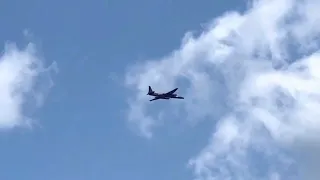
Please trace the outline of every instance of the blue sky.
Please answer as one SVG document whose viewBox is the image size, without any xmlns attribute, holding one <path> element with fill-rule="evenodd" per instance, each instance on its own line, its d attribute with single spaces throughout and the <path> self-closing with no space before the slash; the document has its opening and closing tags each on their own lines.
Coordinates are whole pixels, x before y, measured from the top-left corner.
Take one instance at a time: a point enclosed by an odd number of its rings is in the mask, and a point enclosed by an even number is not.
<svg viewBox="0 0 320 180">
<path fill-rule="evenodd" d="M 122 78 L 128 65 L 150 58 L 162 56 L 180 45 L 181 39 L 186 31 L 201 28 L 201 23 L 205 23 L 228 8 L 240 6 L 238 1 L 213 2 L 208 0 L 198 1 L 112 1 L 103 0 L 91 1 L 47 1 L 33 0 L 31 1 L 3 1 L 1 5 L 0 16 L 3 27 L 0 31 L 0 38 L 3 47 L 8 40 L 15 43 L 23 49 L 30 41 L 35 43 L 38 52 L 44 59 L 47 65 L 56 62 L 59 70 L 57 74 L 53 73 L 54 86 L 51 90 L 42 108 L 31 112 L 31 117 L 37 119 L 37 125 L 31 130 L 20 129 L 2 133 L 1 140 L 1 169 L 0 178 L 9 180 L 20 179 L 39 179 L 58 180 L 76 179 L 80 180 L 101 179 L 191 179 L 191 173 L 186 169 L 185 164 L 190 156 L 200 148 L 189 144 L 203 144 L 205 140 L 198 139 L 203 136 L 201 130 L 188 130 L 188 132 L 166 134 L 167 130 L 161 130 L 164 135 L 152 141 L 147 141 L 139 137 L 128 128 L 125 113 L 128 93 L 117 79 Z M 23 34 L 27 31 L 28 35 Z"/>
<path fill-rule="evenodd" d="M 0 179 L 49 180 L 134 179 L 170 180 L 185 179 L 223 179 L 240 180 L 259 179 L 284 180 L 291 179 L 317 180 L 320 174 L 310 167 L 317 167 L 320 157 L 314 152 L 318 152 L 320 139 L 317 135 L 320 131 L 320 122 L 317 118 L 320 105 L 318 38 L 320 30 L 318 10 L 320 3 L 315 0 L 307 0 L 299 2 L 295 0 L 260 0 L 249 6 L 249 2 L 237 0 L 215 1 L 210 0 L 186 1 L 112 1 L 42 1 L 38 0 L 24 1 L 13 0 L 0 2 L 0 16 L 2 24 L 0 31 L 3 53 L 0 58 L 0 127 L 1 165 Z M 187 99 L 180 101 L 155 101 L 151 104 L 146 95 L 149 84 L 157 91 L 169 90 L 179 86 L 178 92 Z M 294 49 L 286 44 L 295 44 L 301 49 Z M 291 17 L 301 17 L 290 21 L 286 21 Z M 282 64 L 280 69 L 274 65 Z M 13 42 L 17 47 L 9 46 Z"/>
</svg>

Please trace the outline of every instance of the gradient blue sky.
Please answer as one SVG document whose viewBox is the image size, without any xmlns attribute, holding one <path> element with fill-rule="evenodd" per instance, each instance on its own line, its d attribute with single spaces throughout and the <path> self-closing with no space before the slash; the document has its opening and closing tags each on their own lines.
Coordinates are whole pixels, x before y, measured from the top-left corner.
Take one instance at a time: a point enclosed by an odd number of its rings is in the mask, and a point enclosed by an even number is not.
<svg viewBox="0 0 320 180">
<path fill-rule="evenodd" d="M 128 65 L 147 59 L 163 56 L 179 46 L 182 38 L 187 31 L 201 29 L 201 24 L 206 23 L 216 16 L 228 9 L 240 9 L 245 6 L 244 2 L 239 0 L 214 1 L 210 0 L 175 0 L 153 1 L 141 0 L 137 1 L 127 0 L 65 1 L 31 0 L 27 1 L 17 0 L 0 2 L 0 39 L 2 48 L 8 40 L 23 48 L 30 41 L 35 43 L 38 51 L 48 64 L 54 61 L 58 64 L 59 72 L 53 79 L 55 86 L 51 90 L 44 106 L 31 115 L 40 122 L 31 130 L 20 129 L 2 133 L 0 137 L 0 145 L 1 149 L 0 158 L 0 179 L 7 180 L 66 180 L 75 179 L 79 180 L 104 179 L 112 180 L 121 179 L 130 179 L 139 180 L 143 179 L 164 180 L 191 179 L 191 170 L 186 168 L 186 164 L 189 158 L 200 150 L 206 143 L 209 130 L 204 126 L 175 133 L 174 129 L 160 129 L 158 133 L 163 134 L 150 141 L 136 135 L 127 125 L 125 113 L 128 94 L 121 81 Z M 25 36 L 24 31 L 28 31 L 29 35 Z"/>
<path fill-rule="evenodd" d="M 228 1 L 199 0 L 195 1 L 182 0 L 170 1 L 51 1 L 37 0 L 21 1 L 0 1 L 0 37 L 2 53 L 0 57 L 0 180 L 85 180 L 120 179 L 183 180 L 187 179 L 210 180 L 319 180 L 320 152 L 320 112 L 320 25 L 320 0 L 282 0 Z M 177 101 L 159 101 L 149 102 L 150 97 L 146 96 L 149 84 L 157 91 L 169 90 L 174 87 L 179 87 L 179 93 L 186 99 Z"/>
</svg>

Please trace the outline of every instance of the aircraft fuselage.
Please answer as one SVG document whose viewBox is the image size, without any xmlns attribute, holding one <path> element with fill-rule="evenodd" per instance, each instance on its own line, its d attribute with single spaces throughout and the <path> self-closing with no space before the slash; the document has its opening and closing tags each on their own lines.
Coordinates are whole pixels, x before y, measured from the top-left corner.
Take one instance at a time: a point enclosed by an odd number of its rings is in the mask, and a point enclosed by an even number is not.
<svg viewBox="0 0 320 180">
<path fill-rule="evenodd" d="M 154 92 L 150 86 L 149 85 L 149 90 L 147 95 L 153 96 L 156 98 L 149 100 L 151 101 L 161 99 L 167 99 L 167 100 L 171 98 L 178 99 L 185 99 L 182 97 L 177 96 L 177 94 L 173 93 L 179 88 L 176 88 L 173 90 L 166 93 L 158 93 Z"/>
<path fill-rule="evenodd" d="M 178 95 L 176 94 L 168 94 L 160 93 L 162 94 L 155 93 L 153 94 L 148 94 L 151 96 L 159 97 L 164 98 L 168 98 L 166 97 L 172 98 L 170 97 L 175 97 Z"/>
</svg>

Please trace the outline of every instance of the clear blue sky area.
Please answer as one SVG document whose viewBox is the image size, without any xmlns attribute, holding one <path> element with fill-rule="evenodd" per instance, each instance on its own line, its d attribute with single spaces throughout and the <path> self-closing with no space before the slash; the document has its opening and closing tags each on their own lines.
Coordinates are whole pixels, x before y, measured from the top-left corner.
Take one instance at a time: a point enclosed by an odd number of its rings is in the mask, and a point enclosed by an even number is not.
<svg viewBox="0 0 320 180">
<path fill-rule="evenodd" d="M 187 31 L 200 31 L 202 25 L 229 9 L 242 9 L 247 5 L 241 0 L 161 0 L 157 1 L 137 0 L 83 0 L 79 1 L 73 0 L 5 0 L 0 2 L 0 40 L 2 48 L 8 41 L 15 42 L 18 46 L 23 47 L 30 41 L 35 43 L 38 51 L 48 64 L 56 62 L 60 72 L 54 76 L 53 80 L 55 85 L 42 108 L 30 114 L 34 118 L 40 122 L 30 130 L 22 129 L 2 132 L 0 139 L 0 180 L 122 180 L 126 179 L 137 180 L 181 180 L 192 179 L 192 171 L 185 166 L 190 157 L 198 153 L 207 142 L 211 130 L 204 124 L 176 133 L 172 130 L 164 128 L 158 130 L 162 136 L 156 136 L 150 141 L 137 135 L 127 124 L 125 112 L 127 105 L 128 92 L 122 85 L 123 78 L 128 66 L 140 61 L 161 57 L 169 53 L 180 46 L 182 38 Z M 26 30 L 30 35 L 25 35 Z"/>
</svg>

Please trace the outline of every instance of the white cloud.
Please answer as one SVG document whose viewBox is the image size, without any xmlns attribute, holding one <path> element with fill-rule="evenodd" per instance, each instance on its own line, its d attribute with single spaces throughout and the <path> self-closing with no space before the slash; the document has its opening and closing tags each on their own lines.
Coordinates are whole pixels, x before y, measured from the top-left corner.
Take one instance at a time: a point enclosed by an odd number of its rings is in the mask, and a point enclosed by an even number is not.
<svg viewBox="0 0 320 180">
<path fill-rule="evenodd" d="M 0 58 L 0 129 L 5 130 L 11 129 L 17 127 L 30 127 L 34 122 L 31 116 L 32 111 L 36 108 L 39 108 L 42 104 L 46 94 L 53 84 L 50 78 L 49 72 L 53 66 L 52 66 L 47 69 L 44 68 L 42 59 L 37 55 L 35 47 L 33 44 L 29 44 L 25 49 L 19 49 L 13 44 L 6 44 L 5 48 Z"/>
<path fill-rule="evenodd" d="M 151 61 L 139 65 L 127 74 L 127 84 L 135 90 L 136 98 L 131 101 L 129 119 L 139 127 L 142 133 L 151 137 L 158 114 L 153 113 L 145 94 L 149 84 L 158 90 L 167 90 L 177 85 L 182 79 L 186 84 L 185 101 L 173 102 L 176 109 L 178 105 L 184 107 L 184 113 L 195 120 L 212 119 L 216 121 L 216 126 L 207 146 L 196 156 L 190 160 L 189 164 L 194 170 L 195 178 L 215 180 L 228 179 L 232 180 L 267 179 L 291 180 L 295 179 L 316 180 L 320 179 L 320 174 L 316 167 L 320 166 L 320 127 L 319 112 L 320 106 L 320 47 L 318 42 L 320 33 L 320 13 L 316 13 L 320 7 L 320 0 L 260 0 L 255 2 L 245 13 L 229 12 L 215 19 L 210 27 L 198 37 L 193 37 L 189 34 L 183 41 L 182 47 L 171 54 L 157 61 Z M 167 109 L 163 108 L 165 112 L 170 113 Z"/>
</svg>

